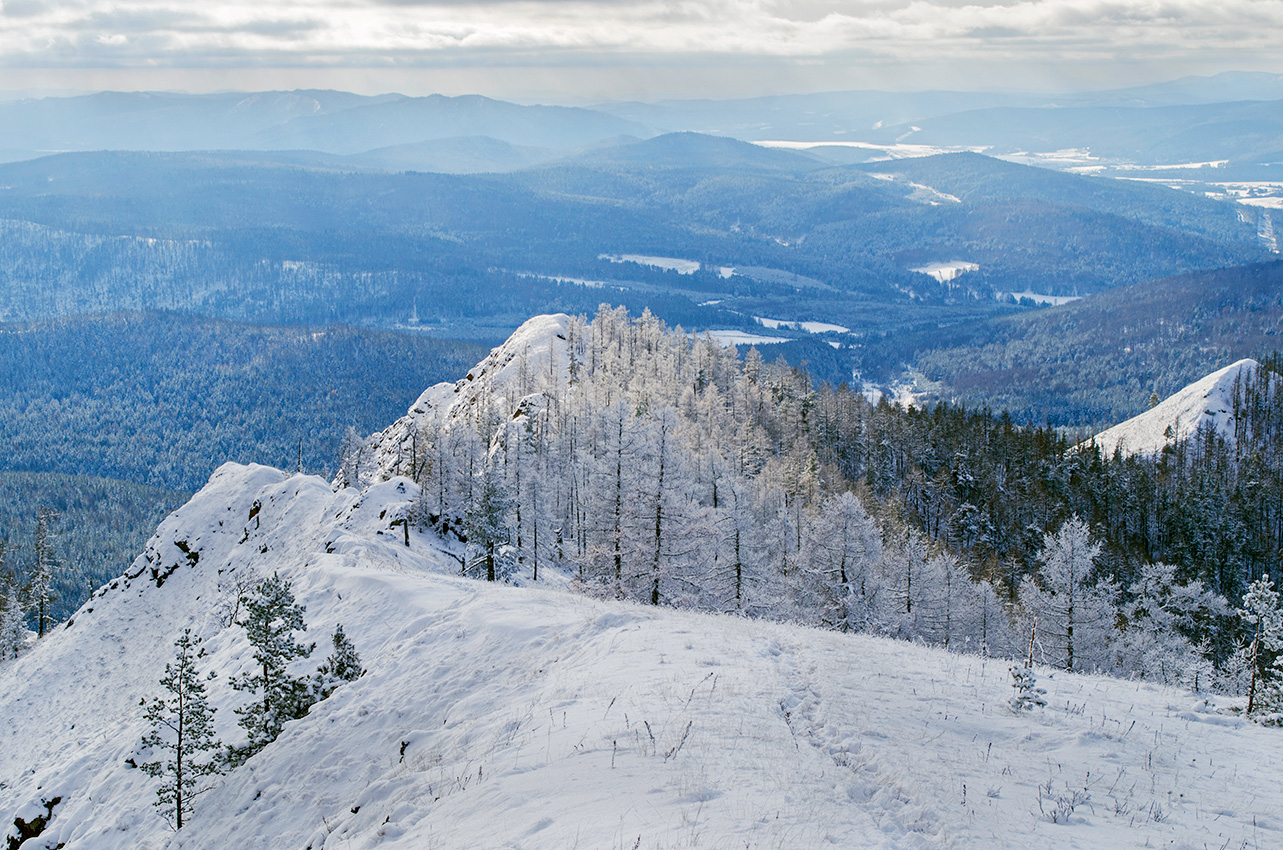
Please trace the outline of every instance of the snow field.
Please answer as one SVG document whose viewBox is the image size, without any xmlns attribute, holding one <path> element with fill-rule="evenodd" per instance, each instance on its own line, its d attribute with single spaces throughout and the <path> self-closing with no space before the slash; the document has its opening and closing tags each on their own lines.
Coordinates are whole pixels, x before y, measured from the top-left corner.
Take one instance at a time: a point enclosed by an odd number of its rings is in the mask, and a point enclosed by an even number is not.
<svg viewBox="0 0 1283 850">
<path fill-rule="evenodd" d="M 1152 455 L 1161 452 L 1165 446 L 1187 440 L 1201 428 L 1209 428 L 1224 438 L 1232 445 L 1235 441 L 1235 427 L 1232 412 L 1234 387 L 1252 376 L 1259 367 L 1257 361 L 1246 358 L 1214 372 L 1176 392 L 1152 408 L 1097 435 L 1092 439 L 1104 455 L 1112 455 L 1117 448 L 1126 453 Z M 1166 435 L 1170 427 L 1171 437 Z"/>
<path fill-rule="evenodd" d="M 1009 663 L 883 639 L 595 600 L 554 590 L 497 586 L 457 578 L 450 547 L 433 534 L 412 533 L 408 549 L 392 523 L 417 495 L 404 478 L 334 493 L 321 479 L 229 464 L 186 506 L 167 519 L 128 575 L 103 589 L 65 626 L 0 673 L 0 818 L 36 812 L 42 801 L 63 798 L 39 843 L 77 848 L 619 848 L 980 848 L 1283 847 L 1278 790 L 1283 771 L 1279 732 L 1245 723 L 1190 693 L 1105 678 L 1038 671 L 1049 706 L 1017 717 L 1009 708 Z M 287 726 L 281 737 L 198 799 L 191 825 L 174 834 L 151 806 L 157 781 L 128 766 L 144 730 L 139 698 L 153 695 L 177 634 L 188 625 L 206 639 L 217 730 L 225 742 L 238 741 L 233 708 L 245 700 L 227 683 L 251 661 L 243 630 L 228 624 L 238 585 L 276 571 L 292 581 L 318 649 L 296 672 L 314 670 L 340 621 L 360 652 L 368 673 Z"/>
</svg>

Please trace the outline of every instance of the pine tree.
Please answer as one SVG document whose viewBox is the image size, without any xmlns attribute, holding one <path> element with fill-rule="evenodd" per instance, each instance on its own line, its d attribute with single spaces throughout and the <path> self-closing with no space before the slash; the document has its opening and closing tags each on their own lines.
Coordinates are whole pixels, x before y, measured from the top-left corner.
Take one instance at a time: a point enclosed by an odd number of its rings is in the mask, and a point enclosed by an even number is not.
<svg viewBox="0 0 1283 850">
<path fill-rule="evenodd" d="M 0 583 L 0 661 L 9 660 L 17 657 L 25 647 L 27 638 L 26 612 L 22 604 L 22 597 L 12 577 L 6 576 Z"/>
<path fill-rule="evenodd" d="M 325 700 L 342 684 L 356 680 L 366 672 L 361 666 L 360 659 L 355 647 L 343 631 L 343 627 L 339 623 L 332 637 L 334 651 L 322 664 L 312 682 L 312 691 L 315 701 Z"/>
<path fill-rule="evenodd" d="M 1279 596 L 1269 575 L 1265 574 L 1262 578 L 1252 583 L 1243 599 L 1243 606 L 1238 613 L 1245 622 L 1252 637 L 1249 648 L 1250 666 L 1250 681 L 1248 694 L 1247 713 L 1252 714 L 1261 709 L 1277 709 L 1277 690 L 1274 686 L 1282 671 L 1270 662 L 1283 651 L 1283 611 L 1279 605 Z"/>
<path fill-rule="evenodd" d="M 487 467 L 482 474 L 465 515 L 464 527 L 468 543 L 467 568 L 481 573 L 487 581 L 494 581 L 506 578 L 509 564 L 501 555 L 500 548 L 509 542 L 510 532 L 508 517 L 513 502 L 505 490 L 499 472 L 491 467 Z"/>
<path fill-rule="evenodd" d="M 38 637 L 43 637 L 49 625 L 49 606 L 58 599 L 57 595 L 53 588 L 53 572 L 56 566 L 54 547 L 55 534 L 53 526 L 60 516 L 52 509 L 42 506 L 37 509 L 37 523 L 35 539 L 35 556 L 28 582 L 28 605 L 36 619 Z"/>
<path fill-rule="evenodd" d="M 216 710 L 207 704 L 205 687 L 198 674 L 197 663 L 204 654 L 200 640 L 187 629 L 175 642 L 176 653 L 173 662 L 167 664 L 160 683 L 169 694 L 146 701 L 145 717 L 151 729 L 142 739 L 142 746 L 165 753 L 157 760 L 139 765 L 150 776 L 163 778 L 154 804 L 176 829 L 181 829 L 193 808 L 193 798 L 204 790 L 200 782 L 204 778 L 222 771 L 216 752 L 222 747 L 213 735 L 212 718 Z"/>
<path fill-rule="evenodd" d="M 257 695 L 253 702 L 235 710 L 241 718 L 239 724 L 247 733 L 249 739 L 243 747 L 229 749 L 229 760 L 235 765 L 242 763 L 278 737 L 285 722 L 304 716 L 313 702 L 307 680 L 290 676 L 287 671 L 289 663 L 310 654 L 316 644 L 305 646 L 296 641 L 293 632 L 306 630 L 303 615 L 306 610 L 295 601 L 290 583 L 275 574 L 262 582 L 244 602 L 245 613 L 240 623 L 254 649 L 255 671 L 236 677 L 232 682 L 233 688 Z"/>
</svg>

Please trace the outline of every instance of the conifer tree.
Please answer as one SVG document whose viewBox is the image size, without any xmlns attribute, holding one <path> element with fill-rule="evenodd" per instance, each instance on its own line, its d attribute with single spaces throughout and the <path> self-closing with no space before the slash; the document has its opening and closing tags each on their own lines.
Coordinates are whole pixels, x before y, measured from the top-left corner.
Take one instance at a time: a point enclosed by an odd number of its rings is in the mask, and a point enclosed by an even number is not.
<svg viewBox="0 0 1283 850">
<path fill-rule="evenodd" d="M 312 682 L 312 690 L 315 701 L 325 700 L 341 685 L 355 680 L 364 674 L 360 659 L 355 647 L 345 633 L 340 623 L 332 636 L 333 651 L 322 664 Z"/>
<path fill-rule="evenodd" d="M 17 657 L 25 647 L 27 635 L 26 612 L 22 604 L 22 598 L 12 577 L 7 576 L 0 583 L 0 661 L 9 660 Z"/>
<path fill-rule="evenodd" d="M 1244 620 L 1251 635 L 1251 641 L 1249 646 L 1250 674 L 1247 709 L 1249 715 L 1263 708 L 1277 708 L 1273 703 L 1277 702 L 1276 688 L 1272 687 L 1282 671 L 1271 663 L 1283 649 L 1283 611 L 1279 605 L 1279 596 L 1269 575 L 1265 575 L 1251 584 L 1243 599 L 1243 606 L 1239 611 L 1240 617 Z"/>
<path fill-rule="evenodd" d="M 151 727 L 142 740 L 142 746 L 165 753 L 159 759 L 139 765 L 150 776 L 163 778 L 154 804 L 176 829 L 181 829 L 192 810 L 194 797 L 203 791 L 201 780 L 222 770 L 217 755 L 221 745 L 214 737 L 212 722 L 215 709 L 207 704 L 205 686 L 198 675 L 197 664 L 204 654 L 200 640 L 187 629 L 175 642 L 176 653 L 173 661 L 167 664 L 160 683 L 169 694 L 146 701 L 145 717 Z"/>
<path fill-rule="evenodd" d="M 53 525 L 59 518 L 58 513 L 49 508 L 42 506 L 37 509 L 37 524 L 34 543 L 35 555 L 28 581 L 28 605 L 36 619 L 37 637 L 43 637 L 48 628 L 50 615 L 50 605 L 57 600 L 57 595 L 53 588 L 53 574 L 56 564 L 54 548 L 54 530 Z"/>
<path fill-rule="evenodd" d="M 244 628 L 254 649 L 255 670 L 237 677 L 232 682 L 233 688 L 255 694 L 254 702 L 235 710 L 249 738 L 243 747 L 229 749 L 229 760 L 235 765 L 242 763 L 278 737 L 285 722 L 304 716 L 313 702 L 306 678 L 291 677 L 286 670 L 291 661 L 310 655 L 316 644 L 304 646 L 295 639 L 294 632 L 305 631 L 304 607 L 296 603 L 290 583 L 274 574 L 259 584 L 243 604 L 245 612 L 239 624 Z"/>
<path fill-rule="evenodd" d="M 489 581 L 506 578 L 507 564 L 500 556 L 499 548 L 509 542 L 510 532 L 508 517 L 512 502 L 505 489 L 499 472 L 490 465 L 482 472 L 463 520 L 468 543 L 467 567 L 476 571 Z"/>
<path fill-rule="evenodd" d="M 1115 590 L 1108 582 L 1092 583 L 1091 572 L 1102 545 L 1092 541 L 1088 524 L 1075 516 L 1066 521 L 1056 533 L 1045 535 L 1043 548 L 1038 557 L 1043 566 L 1038 584 L 1027 578 L 1021 589 L 1021 602 L 1026 611 L 1037 619 L 1044 644 L 1054 656 L 1054 663 L 1068 670 L 1092 669 L 1101 665 L 1106 649 L 1114 637 Z"/>
</svg>

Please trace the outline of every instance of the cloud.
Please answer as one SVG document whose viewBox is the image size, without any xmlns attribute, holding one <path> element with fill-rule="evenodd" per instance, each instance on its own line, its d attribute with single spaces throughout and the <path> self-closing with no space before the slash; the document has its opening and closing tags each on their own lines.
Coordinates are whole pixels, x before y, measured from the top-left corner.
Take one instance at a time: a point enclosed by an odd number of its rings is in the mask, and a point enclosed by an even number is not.
<svg viewBox="0 0 1283 850">
<path fill-rule="evenodd" d="M 649 66 L 724 63 L 872 69 L 890 76 L 897 67 L 907 76 L 924 66 L 970 69 L 1163 61 L 1189 63 L 1198 57 L 1240 57 L 1242 65 L 1282 65 L 1275 43 L 1283 27 L 1283 0 L 640 0 L 278 0 L 269 4 L 244 0 L 211 0 L 198 6 L 166 0 L 4 0 L 0 20 L 0 65 L 10 68 L 106 67 L 129 68 L 438 68 L 452 66 Z"/>
</svg>

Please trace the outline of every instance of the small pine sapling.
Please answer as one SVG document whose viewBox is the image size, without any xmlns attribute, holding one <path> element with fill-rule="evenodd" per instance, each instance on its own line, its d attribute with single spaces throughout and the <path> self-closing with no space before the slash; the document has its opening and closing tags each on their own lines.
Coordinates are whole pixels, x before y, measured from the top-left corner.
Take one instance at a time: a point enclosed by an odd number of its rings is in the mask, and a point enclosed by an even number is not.
<svg viewBox="0 0 1283 850">
<path fill-rule="evenodd" d="M 1009 669 L 1012 680 L 1013 695 L 1008 703 L 1016 713 L 1038 707 L 1045 707 L 1046 703 L 1044 698 L 1046 690 L 1037 686 L 1037 680 L 1033 670 L 1033 652 L 1035 643 L 1036 621 L 1031 629 L 1029 648 L 1025 666 L 1014 665 Z"/>
<path fill-rule="evenodd" d="M 205 655 L 200 640 L 187 629 L 175 642 L 176 654 L 173 662 L 167 664 L 160 683 L 169 694 L 141 703 L 146 706 L 144 715 L 151 728 L 141 740 L 144 747 L 165 753 L 160 759 L 140 764 L 141 769 L 151 776 L 163 779 L 154 804 L 175 829 L 181 829 L 192 810 L 194 797 L 208 788 L 201 785 L 202 778 L 221 772 L 221 762 L 218 756 L 221 744 L 213 735 L 212 720 L 215 709 L 207 704 L 205 687 L 198 674 L 197 661 Z"/>
<path fill-rule="evenodd" d="M 356 680 L 366 672 L 361 666 L 360 658 L 353 643 L 346 635 L 340 623 L 332 637 L 334 651 L 322 664 L 312 681 L 312 691 L 315 701 L 326 700 L 340 685 Z"/>
</svg>

